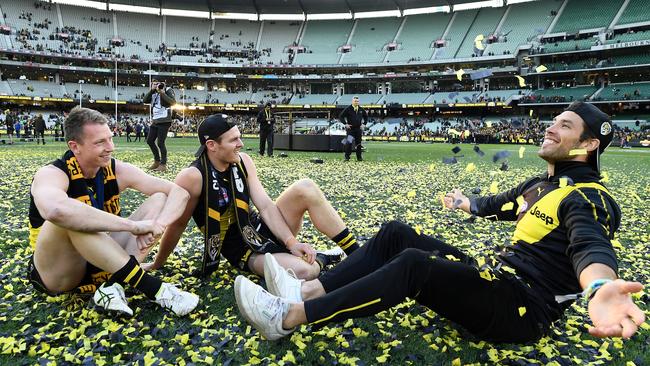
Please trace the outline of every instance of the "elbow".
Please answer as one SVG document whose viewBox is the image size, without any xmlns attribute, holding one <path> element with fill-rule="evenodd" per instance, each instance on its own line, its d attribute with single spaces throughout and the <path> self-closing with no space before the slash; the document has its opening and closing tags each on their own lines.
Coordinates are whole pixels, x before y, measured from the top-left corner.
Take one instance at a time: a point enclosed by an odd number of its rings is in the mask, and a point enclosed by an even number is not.
<svg viewBox="0 0 650 366">
<path fill-rule="evenodd" d="M 61 223 L 66 221 L 67 214 L 66 210 L 62 207 L 57 205 L 41 213 L 44 220 L 49 221 L 56 224 Z"/>
<path fill-rule="evenodd" d="M 181 187 L 177 185 L 174 188 L 174 194 L 178 197 L 179 201 L 182 201 L 184 205 L 189 201 L 190 195 L 188 191 Z"/>
</svg>

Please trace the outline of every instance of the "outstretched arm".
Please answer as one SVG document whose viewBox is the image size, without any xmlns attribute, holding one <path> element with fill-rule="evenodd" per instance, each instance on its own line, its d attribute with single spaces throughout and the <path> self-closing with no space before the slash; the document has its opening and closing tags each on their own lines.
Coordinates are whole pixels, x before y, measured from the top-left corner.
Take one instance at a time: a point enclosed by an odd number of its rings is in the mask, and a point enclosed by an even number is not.
<svg viewBox="0 0 650 366">
<path fill-rule="evenodd" d="M 608 279 L 613 281 L 605 284 L 599 289 L 595 293 L 588 303 L 588 312 L 594 327 L 589 329 L 589 333 L 597 337 L 618 337 L 629 338 L 637 332 L 638 328 L 645 320 L 645 313 L 632 301 L 631 294 L 641 291 L 644 286 L 640 283 L 616 279 L 616 273 L 609 267 L 600 263 L 592 263 L 580 273 L 580 282 L 583 288 L 587 288 L 593 281 L 600 279 Z"/>
</svg>

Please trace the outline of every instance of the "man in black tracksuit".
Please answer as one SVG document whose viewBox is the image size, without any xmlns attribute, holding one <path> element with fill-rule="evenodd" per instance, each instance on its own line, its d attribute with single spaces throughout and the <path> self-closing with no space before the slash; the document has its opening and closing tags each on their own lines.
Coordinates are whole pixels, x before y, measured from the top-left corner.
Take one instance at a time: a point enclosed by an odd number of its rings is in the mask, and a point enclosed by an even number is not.
<svg viewBox="0 0 650 366">
<path fill-rule="evenodd" d="M 260 138 L 259 153 L 262 157 L 264 154 L 265 146 L 268 142 L 267 149 L 267 155 L 272 158 L 273 154 L 274 130 L 274 118 L 271 109 L 272 104 L 269 102 L 267 102 L 262 110 L 261 109 L 257 116 L 257 121 L 259 125 L 260 129 Z"/>
<path fill-rule="evenodd" d="M 359 104 L 359 98 L 355 95 L 352 100 L 352 104 L 344 109 L 339 116 L 340 121 L 344 124 L 347 133 L 346 140 L 344 140 L 345 161 L 349 161 L 352 150 L 352 146 L 354 145 L 356 149 L 356 153 L 357 161 L 362 161 L 362 149 L 361 151 L 363 125 L 367 124 L 368 116 L 366 111 Z"/>
<path fill-rule="evenodd" d="M 147 137 L 147 142 L 153 154 L 154 162 L 148 169 L 162 172 L 166 171 L 167 157 L 167 151 L 165 143 L 168 131 L 171 126 L 173 120 L 171 107 L 176 103 L 175 98 L 175 94 L 172 88 L 163 82 L 153 82 L 151 90 L 144 96 L 144 103 L 148 103 L 151 105 L 152 117 L 151 125 Z"/>
<path fill-rule="evenodd" d="M 556 117 L 548 129 L 538 155 L 548 162 L 548 173 L 530 178 L 512 189 L 497 195 L 470 199 L 457 190 L 446 195 L 444 202 L 448 208 L 458 208 L 478 216 L 517 221 L 511 245 L 495 255 L 472 258 L 453 247 L 431 237 L 419 234 L 405 224 L 394 222 L 388 223 L 367 243 L 332 270 L 317 279 L 299 284 L 303 302 L 291 303 L 268 293 L 242 276 L 237 279 L 235 289 L 240 310 L 266 338 L 276 339 L 292 333 L 299 324 L 310 323 L 317 326 L 350 318 L 372 315 L 396 305 L 409 297 L 462 326 L 477 337 L 493 342 L 525 342 L 537 340 L 549 332 L 550 326 L 577 297 L 585 297 L 593 326 L 588 332 L 597 337 L 621 336 L 630 338 L 646 318 L 629 294 L 641 291 L 642 284 L 617 279 L 617 261 L 611 242 L 620 224 L 621 210 L 604 186 L 599 183 L 599 156 L 613 139 L 610 118 L 593 105 L 577 101 Z M 286 275 L 273 280 L 291 284 Z"/>
<path fill-rule="evenodd" d="M 40 140 L 41 142 L 42 140 L 43 146 L 45 144 L 45 140 L 44 135 L 46 128 L 46 124 L 42 115 L 40 112 L 34 120 L 34 122 L 35 138 L 38 145 Z"/>
</svg>

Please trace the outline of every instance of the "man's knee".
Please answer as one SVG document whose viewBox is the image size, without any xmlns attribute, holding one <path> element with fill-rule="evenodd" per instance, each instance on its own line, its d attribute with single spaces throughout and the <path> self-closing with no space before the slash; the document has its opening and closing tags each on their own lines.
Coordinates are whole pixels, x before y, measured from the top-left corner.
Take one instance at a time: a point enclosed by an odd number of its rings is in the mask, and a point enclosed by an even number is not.
<svg viewBox="0 0 650 366">
<path fill-rule="evenodd" d="M 412 248 L 407 248 L 398 254 L 395 260 L 400 262 L 407 266 L 411 269 L 417 268 L 419 264 L 430 261 L 431 253 L 424 251 L 420 249 Z"/>
<path fill-rule="evenodd" d="M 408 225 L 400 221 L 393 220 L 386 223 L 382 226 L 380 231 L 385 235 L 395 236 L 399 236 L 403 234 L 408 231 L 414 230 Z"/>
<path fill-rule="evenodd" d="M 308 178 L 304 178 L 296 182 L 295 182 L 292 188 L 299 199 L 303 200 L 307 200 L 321 198 L 322 194 L 319 188 L 314 181 Z"/>
<path fill-rule="evenodd" d="M 309 263 L 302 261 L 304 262 L 299 262 L 293 266 L 293 269 L 297 277 L 297 278 L 309 281 L 317 278 L 319 273 L 319 269 L 318 265 L 310 265 Z"/>
</svg>

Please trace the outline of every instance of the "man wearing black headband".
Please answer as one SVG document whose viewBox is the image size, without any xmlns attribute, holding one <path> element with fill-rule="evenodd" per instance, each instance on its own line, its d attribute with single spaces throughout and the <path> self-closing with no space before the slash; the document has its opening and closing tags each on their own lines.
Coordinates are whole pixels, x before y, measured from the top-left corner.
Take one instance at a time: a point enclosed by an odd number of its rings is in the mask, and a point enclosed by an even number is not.
<svg viewBox="0 0 650 366">
<path fill-rule="evenodd" d="M 332 257 L 317 252 L 308 244 L 299 242 L 296 237 L 301 227 L 304 214 L 308 212 L 315 227 L 334 241 L 345 253 L 350 253 L 358 247 L 356 239 L 348 230 L 340 217 L 312 180 L 304 179 L 293 184 L 283 192 L 275 203 L 270 199 L 257 176 L 255 165 L 249 156 L 241 151 L 243 145 L 239 129 L 227 119 L 226 115 L 217 114 L 207 117 L 198 127 L 200 147 L 196 154 L 197 159 L 190 166 L 179 173 L 174 182 L 190 192 L 190 199 L 183 215 L 165 231 L 156 259 L 147 268 L 159 268 L 173 251 L 191 216 L 204 235 L 204 251 L 201 275 L 207 275 L 217 269 L 222 254 L 235 268 L 264 276 L 264 253 L 274 253 L 275 258 L 285 267 L 291 269 L 297 278 L 314 279 Z M 256 215 L 250 207 L 251 201 L 260 213 Z"/>
<path fill-rule="evenodd" d="M 459 208 L 475 215 L 517 222 L 511 245 L 495 255 L 471 258 L 454 247 L 420 233 L 396 221 L 384 225 L 378 234 L 340 264 L 316 280 L 292 284 L 300 289 L 301 299 L 296 301 L 272 295 L 243 276 L 236 277 L 235 293 L 240 312 L 269 340 L 289 335 L 300 324 L 310 323 L 317 326 L 354 317 L 368 316 L 389 308 L 410 297 L 460 325 L 479 338 L 494 342 L 527 342 L 537 340 L 549 332 L 552 322 L 557 320 L 576 298 L 584 297 L 593 326 L 588 332 L 597 337 L 620 336 L 630 338 L 644 321 L 644 315 L 629 295 L 642 290 L 642 284 L 617 279 L 617 262 L 611 242 L 620 223 L 620 209 L 605 187 L 599 181 L 599 156 L 612 140 L 611 123 L 607 115 L 591 104 L 574 103 L 558 116 L 547 130 L 539 155 L 547 161 L 548 173 L 527 180 L 515 188 L 497 195 L 470 199 L 456 189 L 443 200 L 447 208 Z M 271 293 L 275 287 L 266 280 Z M 288 282 L 286 273 L 282 282 Z"/>
</svg>

